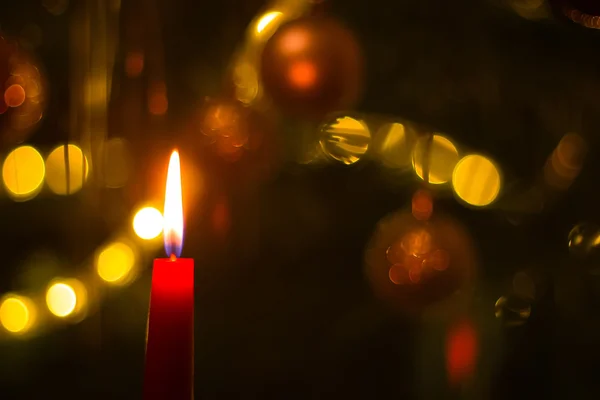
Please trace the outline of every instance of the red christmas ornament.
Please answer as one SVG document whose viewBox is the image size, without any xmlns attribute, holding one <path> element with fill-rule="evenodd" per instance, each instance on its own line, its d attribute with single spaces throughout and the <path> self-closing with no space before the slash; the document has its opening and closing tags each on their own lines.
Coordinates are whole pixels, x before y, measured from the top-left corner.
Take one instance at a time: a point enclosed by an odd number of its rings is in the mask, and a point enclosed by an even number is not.
<svg viewBox="0 0 600 400">
<path fill-rule="evenodd" d="M 6 145 L 13 146 L 26 140 L 42 117 L 45 101 L 45 82 L 40 71 L 35 64 L 32 56 L 17 46 L 16 42 L 11 41 L 0 36 L 0 142 Z"/>
<path fill-rule="evenodd" d="M 352 33 L 335 20 L 323 17 L 306 17 L 288 23 L 280 27 L 266 44 L 262 54 L 261 75 L 265 91 L 274 101 L 276 106 L 286 113 L 305 118 L 319 119 L 330 112 L 350 107 L 358 98 L 363 74 L 363 61 L 360 48 Z"/>
<path fill-rule="evenodd" d="M 417 220 L 407 210 L 389 216 L 380 221 L 366 252 L 366 274 L 376 295 L 394 308 L 405 313 L 420 313 L 431 307 L 437 307 L 444 303 L 448 311 L 454 307 L 461 308 L 463 303 L 468 300 L 471 287 L 475 277 L 475 254 L 470 237 L 458 222 L 444 215 L 438 215 L 425 222 Z"/>
</svg>

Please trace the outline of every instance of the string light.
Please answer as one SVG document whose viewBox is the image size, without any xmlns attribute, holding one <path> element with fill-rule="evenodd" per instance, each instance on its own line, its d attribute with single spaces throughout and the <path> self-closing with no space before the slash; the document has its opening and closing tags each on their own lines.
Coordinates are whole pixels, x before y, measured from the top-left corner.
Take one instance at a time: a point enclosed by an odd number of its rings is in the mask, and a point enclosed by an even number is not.
<svg viewBox="0 0 600 400">
<path fill-rule="evenodd" d="M 163 225 L 163 217 L 159 210 L 153 207 L 144 207 L 137 212 L 133 220 L 133 228 L 137 236 L 145 240 L 150 240 L 156 238 L 162 233 Z"/>
</svg>

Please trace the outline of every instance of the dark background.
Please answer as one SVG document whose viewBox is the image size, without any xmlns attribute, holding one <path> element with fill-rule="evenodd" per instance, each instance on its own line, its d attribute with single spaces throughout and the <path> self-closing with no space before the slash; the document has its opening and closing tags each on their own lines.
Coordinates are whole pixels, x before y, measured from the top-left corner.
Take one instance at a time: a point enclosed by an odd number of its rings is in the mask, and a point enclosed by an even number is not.
<svg viewBox="0 0 600 400">
<path fill-rule="evenodd" d="M 378 165 L 367 160 L 350 167 L 307 168 L 288 160 L 269 179 L 258 182 L 246 179 L 241 166 L 220 162 L 209 151 L 190 154 L 206 172 L 201 212 L 188 222 L 184 255 L 196 259 L 196 397 L 206 399 L 236 398 L 251 399 L 363 398 L 590 399 L 599 396 L 598 295 L 593 279 L 569 257 L 567 236 L 572 227 L 582 221 L 599 221 L 597 180 L 599 168 L 597 158 L 600 80 L 599 32 L 575 25 L 557 15 L 538 21 L 526 20 L 501 3 L 467 0 L 335 1 L 329 11 L 354 31 L 363 46 L 367 65 L 364 95 L 358 109 L 362 112 L 402 117 L 437 128 L 464 146 L 494 155 L 505 175 L 504 197 L 515 196 L 537 178 L 548 156 L 564 132 L 577 131 L 589 141 L 589 152 L 583 172 L 571 188 L 539 214 L 518 216 L 511 224 L 502 210 L 468 210 L 449 198 L 436 203 L 436 208 L 455 216 L 472 233 L 479 253 L 479 280 L 470 314 L 479 335 L 479 361 L 473 383 L 462 390 L 451 389 L 445 381 L 444 324 L 430 323 L 396 313 L 376 298 L 364 275 L 364 251 L 379 219 L 408 205 L 417 182 L 391 186 Z M 150 268 L 127 289 L 104 290 L 103 300 L 81 324 L 60 326 L 28 340 L 0 341 L 0 399 L 128 399 L 141 397 Z M 233 53 L 243 39 L 246 27 L 264 5 L 259 0 L 179 1 L 160 1 L 158 22 L 163 28 L 165 77 L 169 88 L 169 115 L 164 132 L 157 133 L 143 124 L 138 132 L 124 132 L 112 106 L 109 129 L 129 138 L 137 150 L 137 171 L 148 171 L 153 153 L 142 158 L 144 144 L 180 141 L 181 126 L 205 96 L 218 96 Z M 2 231 L 0 281 L 1 291 L 17 290 L 31 272 L 22 266 L 47 253 L 60 264 L 36 273 L 48 277 L 82 267 L 101 243 L 129 223 L 128 216 L 145 189 L 126 189 L 102 196 L 91 206 L 85 193 L 68 197 L 42 196 L 24 204 L 1 199 Z M 38 0 L 3 1 L 0 7 L 0 25 L 7 34 L 16 36 L 24 24 L 34 21 L 44 32 L 44 42 L 37 52 L 51 87 L 46 119 L 28 142 L 49 148 L 70 138 L 62 121 L 69 116 L 69 9 L 59 17 L 49 14 Z M 507 330 L 494 316 L 495 299 L 509 292 L 513 273 L 533 266 L 544 274 L 547 288 L 524 326 Z M 226 198 L 232 226 L 221 238 L 211 232 L 210 209 Z M 122 0 L 121 35 L 126 35 L 128 24 L 147 3 Z M 118 48 L 114 80 L 121 80 L 125 44 Z M 559 289 L 570 294 L 568 308 L 554 296 Z M 295 132 L 292 126 L 277 127 L 284 141 Z"/>
</svg>

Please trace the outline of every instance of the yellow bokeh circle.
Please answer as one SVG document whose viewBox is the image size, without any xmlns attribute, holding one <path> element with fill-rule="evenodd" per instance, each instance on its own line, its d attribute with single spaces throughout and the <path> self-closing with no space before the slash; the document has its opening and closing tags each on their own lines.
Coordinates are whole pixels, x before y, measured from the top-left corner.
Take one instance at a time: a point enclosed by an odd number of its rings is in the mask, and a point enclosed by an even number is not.
<svg viewBox="0 0 600 400">
<path fill-rule="evenodd" d="M 9 295 L 5 297 L 0 306 L 0 322 L 6 330 L 12 333 L 26 333 L 32 325 L 35 319 L 35 309 L 30 299 L 21 296 Z"/>
<path fill-rule="evenodd" d="M 501 186 L 501 177 L 500 172 L 494 163 L 489 159 L 481 155 L 474 154 L 466 156 L 459 161 L 454 170 L 452 178 L 453 189 L 456 195 L 462 200 L 470 205 L 482 207 L 490 204 L 495 201 L 500 192 Z"/>
<path fill-rule="evenodd" d="M 68 280 L 54 280 L 49 286 L 46 293 L 46 303 L 50 312 L 56 316 L 62 318 L 77 315 L 81 313 L 85 306 L 87 301 L 87 293 L 82 283 L 75 279 L 70 279 Z"/>
<path fill-rule="evenodd" d="M 127 282 L 135 266 L 136 258 L 134 250 L 127 244 L 123 242 L 114 242 L 105 247 L 98 255 L 96 262 L 96 266 L 97 272 L 101 279 L 109 283 L 116 284 L 123 284 Z"/>
<path fill-rule="evenodd" d="M 423 180 L 427 179 L 430 184 L 442 184 L 451 180 L 453 171 L 459 159 L 458 151 L 455 145 L 447 138 L 443 136 L 435 134 L 431 139 L 430 135 L 419 138 L 413 150 L 412 159 L 413 167 L 418 177 Z"/>
<path fill-rule="evenodd" d="M 45 174 L 45 167 L 43 159 L 40 153 L 34 148 L 30 146 L 21 146 L 12 151 L 6 158 L 3 165 L 2 172 L 3 182 L 10 196 L 14 199 L 20 201 L 26 201 L 36 196 L 41 189 Z"/>
<path fill-rule="evenodd" d="M 66 195 L 75 193 L 81 189 L 88 177 L 89 168 L 87 159 L 80 148 L 73 144 L 59 146 L 52 151 L 46 160 L 46 182 L 51 191 L 60 195 Z"/>
<path fill-rule="evenodd" d="M 153 207 L 144 207 L 135 214 L 133 221 L 133 228 L 137 236 L 145 240 L 150 240 L 156 238 L 162 233 L 163 227 L 163 216 L 160 211 Z"/>
</svg>

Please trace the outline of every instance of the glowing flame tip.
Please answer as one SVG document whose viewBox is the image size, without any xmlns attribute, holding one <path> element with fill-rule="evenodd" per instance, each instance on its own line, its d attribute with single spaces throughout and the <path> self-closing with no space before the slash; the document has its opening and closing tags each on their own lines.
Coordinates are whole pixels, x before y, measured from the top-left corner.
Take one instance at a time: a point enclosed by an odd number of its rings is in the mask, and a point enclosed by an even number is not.
<svg viewBox="0 0 600 400">
<path fill-rule="evenodd" d="M 182 195 L 181 181 L 180 160 L 178 151 L 174 150 L 171 155 L 169 163 L 168 170 L 165 194 L 164 213 L 164 243 L 167 256 L 173 256 L 180 257 L 183 243 L 183 218 Z"/>
</svg>

